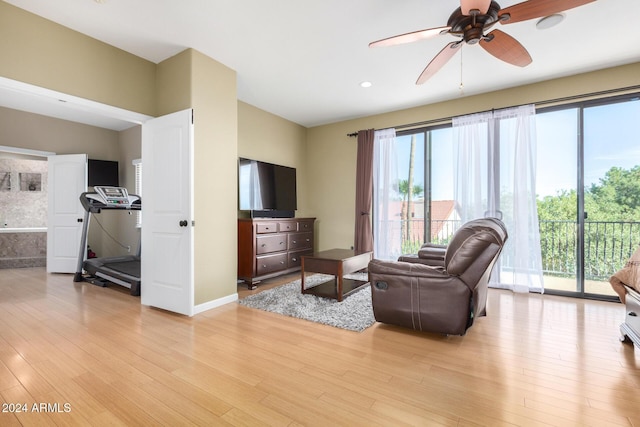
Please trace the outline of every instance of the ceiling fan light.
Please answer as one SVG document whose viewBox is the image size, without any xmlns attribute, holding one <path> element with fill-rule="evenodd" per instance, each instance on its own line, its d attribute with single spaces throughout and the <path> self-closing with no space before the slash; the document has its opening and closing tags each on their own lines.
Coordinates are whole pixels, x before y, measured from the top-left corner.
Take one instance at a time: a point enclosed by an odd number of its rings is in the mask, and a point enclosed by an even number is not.
<svg viewBox="0 0 640 427">
<path fill-rule="evenodd" d="M 537 21 L 536 26 L 537 29 L 542 30 L 547 29 L 553 27 L 557 25 L 564 20 L 565 16 L 562 14 L 554 14 L 544 17 Z"/>
<path fill-rule="evenodd" d="M 492 0 L 461 0 L 461 11 L 463 15 L 471 15 L 471 11 L 476 10 L 481 14 L 486 14 L 488 10 Z"/>
</svg>

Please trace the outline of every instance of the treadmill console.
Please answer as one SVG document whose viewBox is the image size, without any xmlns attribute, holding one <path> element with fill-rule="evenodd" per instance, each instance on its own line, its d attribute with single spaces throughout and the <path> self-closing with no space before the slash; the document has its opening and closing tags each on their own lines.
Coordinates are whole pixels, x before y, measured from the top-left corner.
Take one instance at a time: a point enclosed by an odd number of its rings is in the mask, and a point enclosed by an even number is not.
<svg viewBox="0 0 640 427">
<path fill-rule="evenodd" d="M 127 189 L 123 187 L 95 186 L 94 189 L 95 191 L 102 200 L 101 201 L 107 206 L 117 207 L 122 208 L 126 208 L 130 207 L 131 203 L 128 193 Z"/>
</svg>

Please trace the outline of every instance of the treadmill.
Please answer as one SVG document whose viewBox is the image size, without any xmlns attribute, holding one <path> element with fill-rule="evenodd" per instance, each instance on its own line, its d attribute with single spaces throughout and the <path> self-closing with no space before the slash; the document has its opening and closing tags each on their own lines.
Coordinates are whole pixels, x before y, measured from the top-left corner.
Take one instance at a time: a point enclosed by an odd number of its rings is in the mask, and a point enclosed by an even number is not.
<svg viewBox="0 0 640 427">
<path fill-rule="evenodd" d="M 80 195 L 80 200 L 85 212 L 80 248 L 76 272 L 74 276 L 74 282 L 86 281 L 99 286 L 107 286 L 108 282 L 114 283 L 130 289 L 131 296 L 140 296 L 140 246 L 136 255 L 94 258 L 86 259 L 87 238 L 91 214 L 98 214 L 103 210 L 121 210 L 127 212 L 141 210 L 141 200 L 139 196 L 128 194 L 125 187 L 95 186 L 94 192 L 85 192 Z"/>
</svg>

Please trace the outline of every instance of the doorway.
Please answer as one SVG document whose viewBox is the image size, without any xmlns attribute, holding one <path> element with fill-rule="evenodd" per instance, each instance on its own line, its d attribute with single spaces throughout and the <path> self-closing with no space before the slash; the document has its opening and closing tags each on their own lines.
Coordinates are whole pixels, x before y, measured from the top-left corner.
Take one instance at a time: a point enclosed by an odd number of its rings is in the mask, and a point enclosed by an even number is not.
<svg viewBox="0 0 640 427">
<path fill-rule="evenodd" d="M 43 267 L 46 263 L 47 221 L 47 184 L 48 178 L 46 153 L 21 150 L 13 147 L 0 147 L 0 249 L 0 268 Z"/>
<path fill-rule="evenodd" d="M 54 151 L 78 153 L 92 152 L 101 153 L 94 157 L 101 159 L 107 158 L 105 152 L 107 145 L 95 143 L 93 136 L 104 137 L 103 141 L 107 139 L 105 130 L 118 132 L 119 136 L 114 142 L 119 145 L 121 156 L 120 163 L 129 165 L 132 158 L 140 158 L 140 125 L 151 117 L 32 85 L 0 77 L 0 102 L 3 125 L 0 129 L 0 134 L 4 140 L 11 141 L 16 147 L 0 146 L 0 152 L 27 158 L 38 158 L 46 160 L 47 156 L 56 155 Z M 6 197 L 2 197 L 2 201 L 9 203 L 12 207 L 0 206 L 0 233 L 4 233 L 10 228 L 21 228 L 20 232 L 25 234 L 22 239 L 34 239 L 36 230 L 41 234 L 38 238 L 46 243 L 48 206 L 38 204 L 29 212 L 17 215 L 15 211 L 15 204 Z M 38 194 L 46 201 L 48 174 L 41 171 L 39 183 L 36 175 L 28 175 L 29 171 L 22 168 L 14 174 L 0 169 L 3 189 L 11 188 L 17 192 L 22 180 L 27 189 L 14 195 L 27 196 L 33 199 Z M 44 259 L 46 251 L 33 242 L 24 246 L 37 251 L 39 258 Z M 132 236 L 127 242 L 137 248 L 137 240 Z M 56 130 L 53 134 L 44 132 L 49 124 Z M 90 132 L 81 125 L 91 125 L 97 132 Z M 41 220 L 33 221 L 32 217 L 34 212 L 38 212 Z M 133 166 L 130 172 L 126 171 L 125 180 L 133 174 Z M 11 258 L 25 258 L 20 254 L 11 254 Z M 123 234 L 126 238 L 130 233 L 119 232 L 119 239 Z M 52 151 L 40 151 L 33 148 L 44 148 Z M 132 144 L 137 144 L 137 149 L 131 149 Z M 28 191 L 29 185 L 36 190 Z M 21 266 L 30 266 L 21 261 Z M 61 119 L 61 125 L 54 119 Z M 0 195 L 7 196 L 8 191 Z M 30 229 L 27 236 L 25 229 Z M 6 248 L 12 245 L 1 245 Z"/>
</svg>

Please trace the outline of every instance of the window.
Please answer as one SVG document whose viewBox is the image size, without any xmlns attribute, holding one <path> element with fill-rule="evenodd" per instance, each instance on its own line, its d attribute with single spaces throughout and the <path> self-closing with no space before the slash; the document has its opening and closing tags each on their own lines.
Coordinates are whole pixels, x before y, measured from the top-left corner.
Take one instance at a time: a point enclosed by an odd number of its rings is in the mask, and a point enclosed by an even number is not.
<svg viewBox="0 0 640 427">
<path fill-rule="evenodd" d="M 402 253 L 415 253 L 423 242 L 446 243 L 453 232 L 457 228 L 459 220 L 454 209 L 453 194 L 452 166 L 453 162 L 452 129 L 450 125 L 398 132 L 397 137 L 400 181 L 398 187 L 401 198 L 394 207 L 396 211 L 398 234 L 402 235 Z"/>
</svg>

